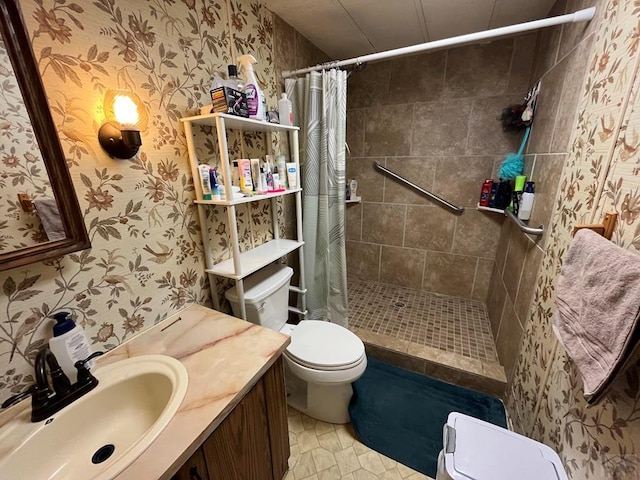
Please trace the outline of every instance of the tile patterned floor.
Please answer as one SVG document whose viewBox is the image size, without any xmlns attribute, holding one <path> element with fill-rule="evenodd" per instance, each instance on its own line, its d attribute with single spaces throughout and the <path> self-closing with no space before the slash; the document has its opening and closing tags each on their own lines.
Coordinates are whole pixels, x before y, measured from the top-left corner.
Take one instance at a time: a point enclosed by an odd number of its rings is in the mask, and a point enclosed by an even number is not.
<svg viewBox="0 0 640 480">
<path fill-rule="evenodd" d="M 482 301 L 434 295 L 430 293 L 387 284 L 349 279 L 348 286 L 349 316 L 349 326 L 400 339 L 489 363 L 498 363 L 497 355 L 485 306 Z"/>
<path fill-rule="evenodd" d="M 283 480 L 432 480 L 432 479 L 372 450 L 357 440 L 350 425 L 335 425 L 315 420 L 289 407 L 288 419 L 291 453 L 289 464 L 290 469 Z"/>
</svg>

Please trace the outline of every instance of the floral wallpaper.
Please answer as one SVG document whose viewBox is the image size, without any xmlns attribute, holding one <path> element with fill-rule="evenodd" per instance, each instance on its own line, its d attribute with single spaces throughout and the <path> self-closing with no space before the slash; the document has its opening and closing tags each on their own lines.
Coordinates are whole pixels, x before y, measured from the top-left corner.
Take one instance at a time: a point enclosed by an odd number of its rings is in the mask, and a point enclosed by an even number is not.
<svg viewBox="0 0 640 480">
<path fill-rule="evenodd" d="M 619 215 L 612 242 L 640 255 L 640 166 L 639 137 L 640 78 L 638 74 L 640 38 L 640 3 L 628 0 L 604 0 L 586 3 L 596 5 L 598 13 L 594 22 L 595 40 L 576 118 L 569 158 L 564 168 L 550 228 L 551 235 L 546 248 L 514 377 L 507 393 L 507 406 L 517 430 L 558 450 L 570 479 L 640 479 L 640 361 L 630 368 L 615 382 L 611 391 L 600 403 L 588 407 L 584 399 L 581 379 L 572 362 L 557 341 L 550 325 L 555 308 L 555 290 L 557 277 L 571 240 L 573 226 L 580 223 L 599 223 L 606 211 L 616 211 Z"/>
<path fill-rule="evenodd" d="M 195 197 L 181 117 L 195 115 L 209 100 L 209 85 L 216 71 L 226 74 L 226 66 L 242 53 L 250 53 L 258 59 L 257 74 L 265 89 L 270 108 L 276 105 L 276 83 L 273 58 L 274 16 L 258 2 L 247 0 L 95 0 L 87 3 L 64 0 L 22 0 L 21 6 L 56 124 L 92 244 L 91 249 L 0 273 L 2 319 L 0 323 L 0 400 L 22 390 L 33 381 L 33 358 L 51 335 L 52 313 L 69 310 L 86 330 L 95 350 L 110 349 L 191 303 L 212 305 L 208 278 L 203 274 L 204 260 L 199 220 L 193 201 Z M 124 87 L 135 91 L 145 104 L 147 116 L 141 127 L 143 144 L 138 155 L 127 161 L 110 159 L 97 143 L 97 132 L 104 118 L 101 103 L 105 90 Z M 269 202 L 253 202 L 237 212 L 243 250 L 271 238 L 272 228 Z M 228 258 L 228 228 L 223 208 L 211 208 L 207 213 L 207 226 L 216 259 Z M 265 156 L 264 137 L 235 138 L 232 152 Z M 202 146 L 210 152 L 212 165 L 216 164 L 215 132 L 205 129 L 197 133 Z M 218 296 L 233 283 L 218 280 L 214 289 Z M 288 211 L 280 204 L 281 213 Z"/>
<path fill-rule="evenodd" d="M 43 242 L 48 240 L 37 215 L 33 212 L 24 212 L 18 201 L 18 194 L 23 193 L 28 195 L 31 199 L 51 197 L 49 180 L 39 150 L 17 80 L 3 42 L 0 39 L 0 212 L 4 212 L 0 220 L 0 253 L 9 252 Z"/>
</svg>

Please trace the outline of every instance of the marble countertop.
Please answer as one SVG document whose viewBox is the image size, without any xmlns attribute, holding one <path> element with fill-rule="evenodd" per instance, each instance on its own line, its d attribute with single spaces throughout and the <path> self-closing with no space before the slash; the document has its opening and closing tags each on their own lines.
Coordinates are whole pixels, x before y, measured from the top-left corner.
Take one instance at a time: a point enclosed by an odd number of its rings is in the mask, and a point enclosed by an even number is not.
<svg viewBox="0 0 640 480">
<path fill-rule="evenodd" d="M 283 352 L 290 340 L 287 336 L 198 305 L 193 305 L 117 347 L 99 359 L 96 375 L 99 379 L 99 366 L 140 355 L 161 354 L 170 356 L 180 361 L 188 371 L 189 383 L 186 395 L 176 415 L 151 446 L 116 478 L 120 480 L 137 479 L 169 479 L 215 429 Z M 21 407 L 11 408 L 17 412 L 27 407 L 28 402 L 21 402 Z"/>
</svg>

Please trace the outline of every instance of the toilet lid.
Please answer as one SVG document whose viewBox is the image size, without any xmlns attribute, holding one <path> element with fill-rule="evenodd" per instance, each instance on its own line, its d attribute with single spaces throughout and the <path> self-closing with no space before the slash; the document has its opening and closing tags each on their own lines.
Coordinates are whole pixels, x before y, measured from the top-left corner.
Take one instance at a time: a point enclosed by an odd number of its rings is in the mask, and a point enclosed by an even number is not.
<svg viewBox="0 0 640 480">
<path fill-rule="evenodd" d="M 360 362 L 365 353 L 364 344 L 356 335 L 347 329 L 336 324 L 324 321 L 306 320 L 299 323 L 292 332 L 290 345 L 285 349 L 288 356 L 302 364 L 314 368 L 328 370 L 346 369 Z"/>
</svg>

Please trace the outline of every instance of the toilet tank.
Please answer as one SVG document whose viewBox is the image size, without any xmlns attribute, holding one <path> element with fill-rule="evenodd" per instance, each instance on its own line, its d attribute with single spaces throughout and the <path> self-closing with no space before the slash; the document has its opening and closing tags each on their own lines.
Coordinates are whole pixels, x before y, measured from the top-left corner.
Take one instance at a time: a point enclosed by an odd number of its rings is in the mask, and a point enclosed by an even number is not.
<svg viewBox="0 0 640 480">
<path fill-rule="evenodd" d="M 284 265 L 272 264 L 245 278 L 244 281 L 245 304 L 247 320 L 258 325 L 277 331 L 286 323 L 288 316 L 289 285 L 293 272 L 292 268 Z M 240 307 L 235 286 L 225 292 L 225 296 L 231 304 L 235 316 L 240 317 Z"/>
</svg>

